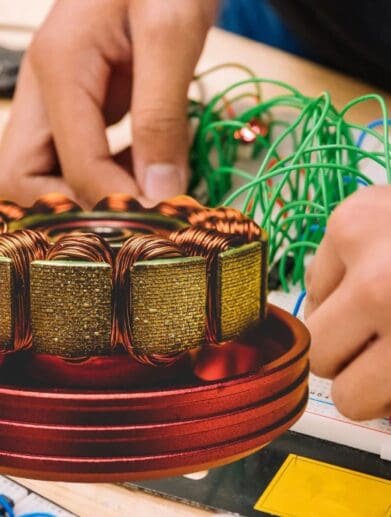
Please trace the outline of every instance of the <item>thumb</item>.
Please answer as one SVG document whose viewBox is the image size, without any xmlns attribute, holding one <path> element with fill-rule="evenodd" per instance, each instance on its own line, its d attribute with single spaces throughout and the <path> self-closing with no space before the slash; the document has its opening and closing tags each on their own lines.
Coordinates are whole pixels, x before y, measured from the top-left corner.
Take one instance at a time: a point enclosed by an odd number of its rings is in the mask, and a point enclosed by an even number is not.
<svg viewBox="0 0 391 517">
<path fill-rule="evenodd" d="M 187 92 L 209 27 L 213 20 L 214 11 L 209 7 L 215 3 L 196 0 L 168 0 L 164 2 L 160 0 L 130 1 L 130 20 L 134 54 L 134 73 L 132 103 L 133 146 L 135 175 L 140 188 L 146 198 L 152 201 L 159 201 L 185 192 L 188 184 L 188 155 Z"/>
</svg>

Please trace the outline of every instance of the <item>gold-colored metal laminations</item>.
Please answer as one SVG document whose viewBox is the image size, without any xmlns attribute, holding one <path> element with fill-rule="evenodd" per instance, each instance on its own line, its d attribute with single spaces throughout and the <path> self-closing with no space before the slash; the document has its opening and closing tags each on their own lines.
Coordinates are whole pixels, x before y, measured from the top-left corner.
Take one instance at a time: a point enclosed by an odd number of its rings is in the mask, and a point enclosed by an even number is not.
<svg viewBox="0 0 391 517">
<path fill-rule="evenodd" d="M 156 354 L 173 354 L 202 345 L 205 341 L 207 284 L 206 279 L 206 260 L 200 257 L 175 259 L 153 260 L 136 263 L 131 272 L 130 283 L 130 292 L 132 324 L 132 344 L 136 353 L 149 355 Z"/>
<path fill-rule="evenodd" d="M 219 341 L 225 341 L 233 338 L 258 321 L 264 309 L 261 305 L 265 303 L 261 298 L 262 255 L 261 250 L 262 246 L 260 242 L 256 242 L 233 248 L 219 254 L 217 276 L 217 293 L 216 301 L 217 307 L 218 337 Z"/>
<path fill-rule="evenodd" d="M 12 263 L 11 259 L 4 257 L 0 257 L 0 353 L 14 349 L 13 348 L 14 320 L 13 291 L 13 282 Z"/>
<path fill-rule="evenodd" d="M 73 261 L 36 261 L 31 264 L 31 286 L 30 284 L 33 343 L 33 350 L 39 353 L 51 354 L 66 357 L 78 357 L 104 355 L 108 355 L 111 349 L 110 340 L 112 306 L 111 302 L 112 284 L 112 269 L 108 264 Z"/>
<path fill-rule="evenodd" d="M 61 236 L 70 232 L 95 233 L 101 236 L 116 250 L 130 234 L 151 234 L 170 239 L 174 233 L 190 232 L 187 240 L 179 244 L 190 257 L 149 257 L 135 258 L 131 265 L 124 266 L 126 281 L 121 295 L 113 297 L 111 267 L 106 263 L 84 262 L 87 258 L 59 256 L 60 260 L 35 261 L 31 267 L 31 294 L 33 337 L 33 349 L 38 352 L 69 357 L 79 357 L 110 354 L 114 346 L 122 342 L 113 339 L 112 301 L 118 299 L 123 313 L 118 321 L 126 321 L 126 333 L 132 345 L 124 347 L 141 361 L 159 364 L 181 352 L 201 345 L 208 339 L 214 342 L 226 341 L 237 336 L 266 313 L 267 280 L 267 234 L 252 221 L 233 209 L 205 209 L 193 200 L 181 198 L 161 204 L 152 211 L 142 209 L 136 201 L 121 196 L 97 207 L 98 211 L 57 213 L 69 208 L 67 200 L 55 198 L 56 206 L 52 211 L 52 199 L 48 200 L 48 209 L 38 204 L 21 220 L 11 222 L 9 229 L 12 233 L 19 228 L 43 229 L 52 242 L 56 242 Z M 12 350 L 18 327 L 14 322 L 19 313 L 14 309 L 13 282 L 13 267 L 9 259 L 0 263 L 0 351 Z M 205 221 L 212 226 L 203 229 Z M 51 258 L 45 254 L 36 258 Z M 19 318 L 30 322 L 30 314 L 27 318 Z M 131 208 L 135 213 L 125 212 Z"/>
</svg>

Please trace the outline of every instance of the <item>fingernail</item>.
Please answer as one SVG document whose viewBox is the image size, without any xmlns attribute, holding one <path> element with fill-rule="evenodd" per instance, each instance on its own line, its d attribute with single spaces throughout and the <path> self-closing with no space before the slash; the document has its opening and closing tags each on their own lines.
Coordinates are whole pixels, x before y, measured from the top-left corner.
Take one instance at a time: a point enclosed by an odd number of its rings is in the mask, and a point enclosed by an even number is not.
<svg viewBox="0 0 391 517">
<path fill-rule="evenodd" d="M 167 199 L 183 193 L 185 188 L 182 179 L 180 169 L 174 165 L 170 164 L 154 164 L 147 167 L 145 171 L 143 189 L 145 197 L 151 200 L 158 200 L 158 201 Z"/>
</svg>

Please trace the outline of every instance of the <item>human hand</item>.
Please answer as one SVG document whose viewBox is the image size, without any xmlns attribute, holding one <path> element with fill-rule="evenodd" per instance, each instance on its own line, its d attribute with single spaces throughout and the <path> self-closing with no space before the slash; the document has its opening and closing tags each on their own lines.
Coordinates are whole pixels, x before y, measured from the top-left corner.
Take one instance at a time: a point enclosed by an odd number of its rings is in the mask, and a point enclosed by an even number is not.
<svg viewBox="0 0 391 517">
<path fill-rule="evenodd" d="M 0 196 L 28 206 L 40 195 L 50 192 L 60 192 L 88 207 L 108 194 L 122 192 L 154 202 L 185 192 L 188 179 L 187 91 L 209 27 L 213 24 L 218 0 L 82 0 L 58 0 L 27 52 L 20 74 L 11 116 L 0 146 Z M 105 131 L 107 126 L 118 122 L 131 108 L 132 114 L 133 144 L 132 154 L 133 168 L 129 149 L 113 158 L 110 153 Z"/>
<path fill-rule="evenodd" d="M 391 415 L 391 190 L 391 186 L 367 187 L 348 198 L 331 216 L 325 236 L 309 269 L 306 280 L 308 294 L 305 313 L 313 344 L 310 356 L 312 369 L 317 376 L 333 378 L 332 393 L 333 401 L 342 413 L 353 420 L 362 420 Z"/>
</svg>

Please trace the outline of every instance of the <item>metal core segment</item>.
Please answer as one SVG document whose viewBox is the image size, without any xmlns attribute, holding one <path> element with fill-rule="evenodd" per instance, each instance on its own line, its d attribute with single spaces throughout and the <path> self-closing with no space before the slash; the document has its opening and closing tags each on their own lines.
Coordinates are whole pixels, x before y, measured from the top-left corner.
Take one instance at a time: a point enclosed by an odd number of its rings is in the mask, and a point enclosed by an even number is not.
<svg viewBox="0 0 391 517">
<path fill-rule="evenodd" d="M 225 341 L 233 338 L 258 321 L 264 312 L 265 299 L 261 300 L 262 263 L 261 242 L 255 242 L 237 248 L 233 248 L 220 254 L 218 263 L 217 294 L 216 301 L 217 305 L 218 337 L 219 341 Z"/>
<path fill-rule="evenodd" d="M 135 352 L 141 354 L 175 354 L 204 344 L 206 328 L 206 309 L 207 287 L 206 260 L 201 257 L 153 260 L 136 263 L 131 272 L 130 281 L 130 291 L 132 326 L 132 342 Z"/>
<path fill-rule="evenodd" d="M 0 352 L 5 352 L 13 349 L 14 320 L 13 293 L 13 282 L 12 261 L 10 258 L 0 257 Z"/>
<path fill-rule="evenodd" d="M 76 357 L 106 355 L 110 354 L 111 348 L 110 342 L 112 306 L 111 300 L 112 286 L 112 269 L 108 264 L 100 263 L 61 261 L 36 261 L 31 264 L 31 283 L 30 287 L 33 343 L 33 350 L 39 353 L 50 354 L 66 357 Z"/>
<path fill-rule="evenodd" d="M 110 341 L 112 321 L 112 269 L 108 264 L 76 261 L 36 261 L 31 264 L 31 306 L 33 351 L 71 358 L 104 355 L 110 355 L 112 348 Z M 200 257 L 152 260 L 136 263 L 130 274 L 130 306 L 132 345 L 137 354 L 150 355 L 154 354 L 171 355 L 200 346 L 205 343 L 207 303 L 207 275 L 205 258 Z M 218 340 L 223 341 L 231 339 L 259 320 L 265 312 L 266 300 L 264 293 L 264 264 L 265 260 L 263 243 L 255 242 L 237 248 L 233 248 L 219 255 L 216 283 L 217 287 L 215 300 L 218 326 Z M 12 350 L 13 334 L 13 314 L 12 263 L 10 259 L 0 258 L 0 351 Z"/>
</svg>

